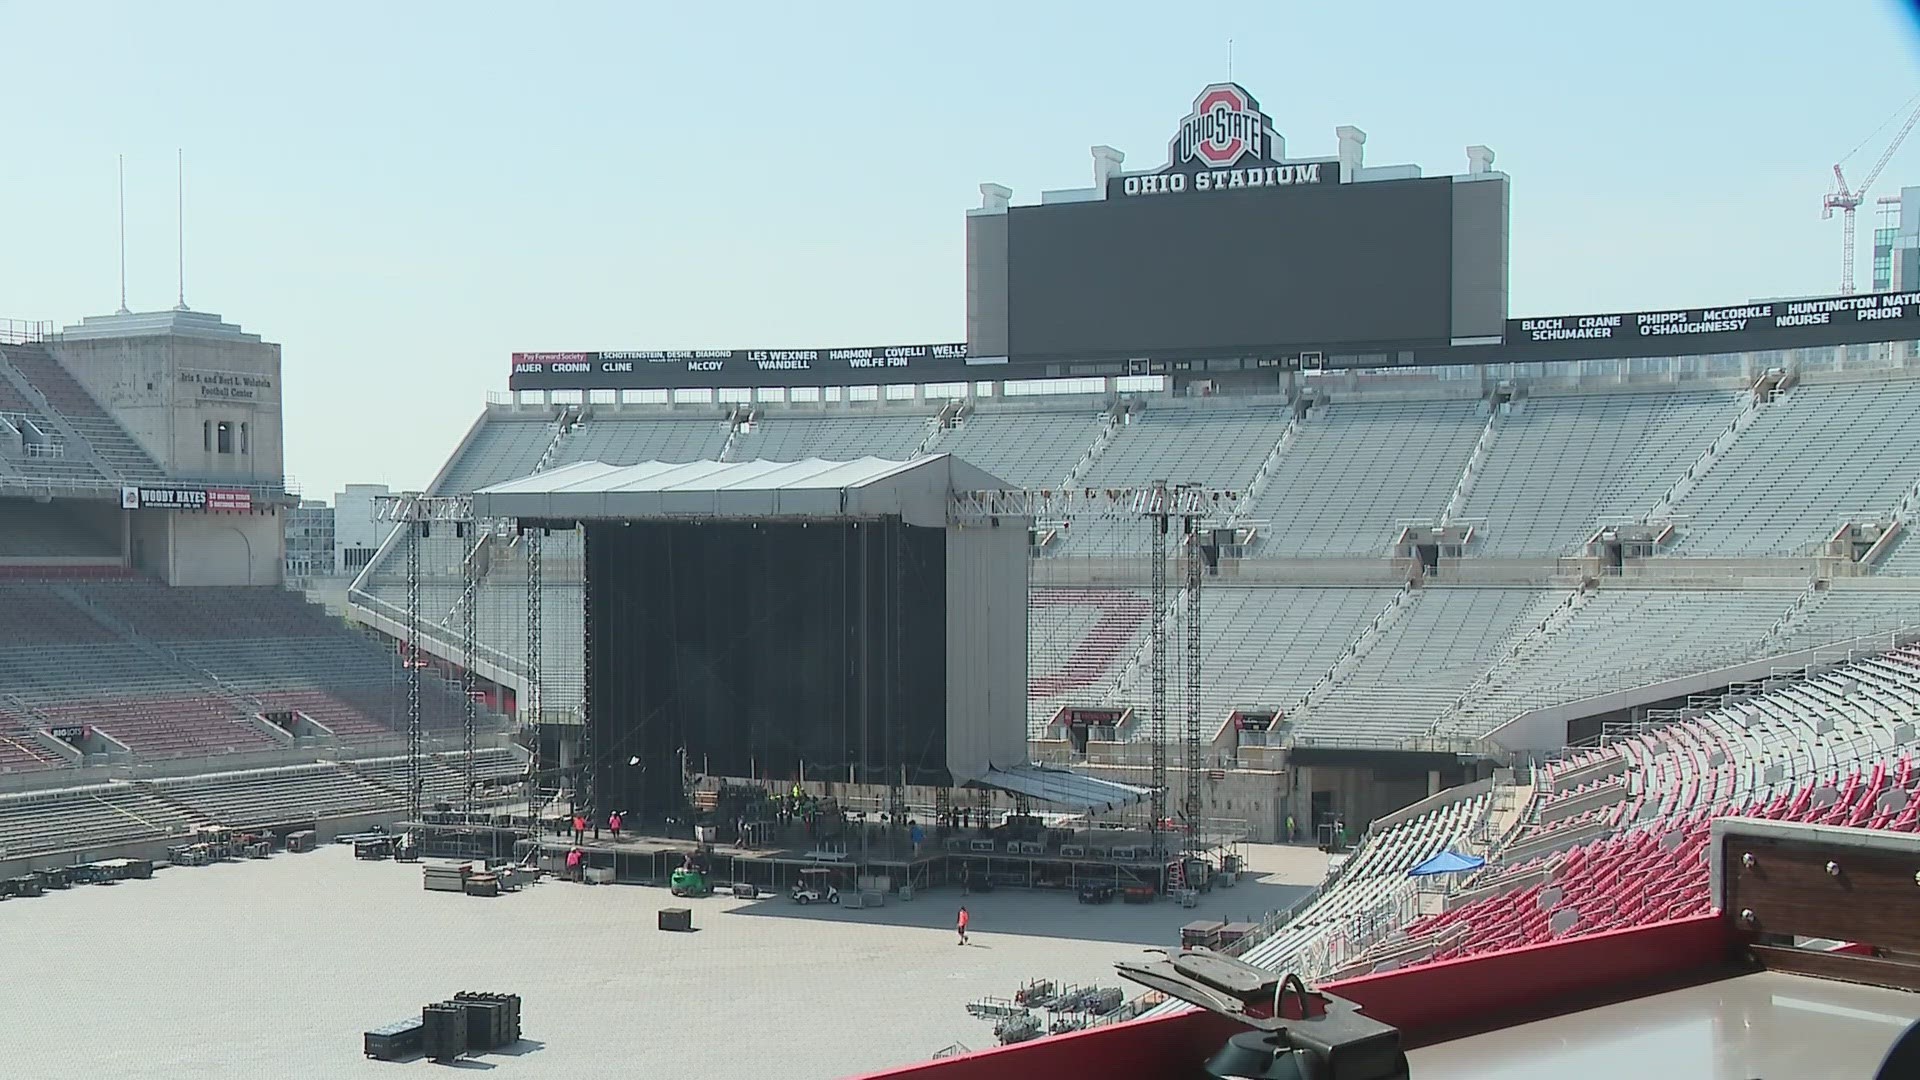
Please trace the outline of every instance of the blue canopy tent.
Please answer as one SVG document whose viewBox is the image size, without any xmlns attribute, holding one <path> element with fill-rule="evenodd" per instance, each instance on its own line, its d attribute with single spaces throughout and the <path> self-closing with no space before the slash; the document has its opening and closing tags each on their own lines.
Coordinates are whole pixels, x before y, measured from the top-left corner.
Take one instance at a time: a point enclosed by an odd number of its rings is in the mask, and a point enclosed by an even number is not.
<svg viewBox="0 0 1920 1080">
<path fill-rule="evenodd" d="M 1475 870 L 1485 865 L 1486 860 L 1482 857 L 1465 855 L 1449 850 L 1442 850 L 1408 871 L 1408 877 L 1427 877 Z"/>
</svg>

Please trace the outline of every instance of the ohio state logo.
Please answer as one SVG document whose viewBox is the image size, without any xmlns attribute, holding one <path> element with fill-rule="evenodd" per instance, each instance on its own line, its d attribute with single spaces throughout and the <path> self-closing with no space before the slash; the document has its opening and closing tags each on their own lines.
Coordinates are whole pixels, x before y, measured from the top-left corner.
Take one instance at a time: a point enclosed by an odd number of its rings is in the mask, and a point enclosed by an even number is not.
<svg viewBox="0 0 1920 1080">
<path fill-rule="evenodd" d="M 1170 145 L 1169 163 L 1173 168 L 1188 165 L 1209 169 L 1229 168 L 1250 156 L 1259 162 L 1271 159 L 1271 122 L 1248 92 L 1237 84 L 1223 83 L 1209 86 L 1195 100 L 1192 113 L 1182 121 L 1177 135 Z"/>
</svg>

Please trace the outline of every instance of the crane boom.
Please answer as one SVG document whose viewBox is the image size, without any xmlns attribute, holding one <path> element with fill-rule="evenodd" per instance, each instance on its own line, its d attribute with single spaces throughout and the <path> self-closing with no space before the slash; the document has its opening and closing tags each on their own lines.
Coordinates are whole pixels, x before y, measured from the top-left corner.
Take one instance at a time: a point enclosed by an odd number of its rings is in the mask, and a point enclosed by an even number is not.
<svg viewBox="0 0 1920 1080">
<path fill-rule="evenodd" d="M 1856 243 L 1856 213 L 1868 190 L 1920 120 L 1920 106 L 1916 106 L 1857 188 L 1849 189 L 1840 163 L 1834 164 L 1835 189 L 1823 198 L 1823 219 L 1830 218 L 1835 209 L 1841 210 L 1843 219 L 1843 261 L 1841 293 L 1848 296 L 1854 292 L 1854 266 Z"/>
<path fill-rule="evenodd" d="M 1892 157 L 1920 120 L 1920 107 L 1916 107 L 1890 142 L 1861 185 L 1857 194 L 1863 196 L 1887 165 Z"/>
</svg>

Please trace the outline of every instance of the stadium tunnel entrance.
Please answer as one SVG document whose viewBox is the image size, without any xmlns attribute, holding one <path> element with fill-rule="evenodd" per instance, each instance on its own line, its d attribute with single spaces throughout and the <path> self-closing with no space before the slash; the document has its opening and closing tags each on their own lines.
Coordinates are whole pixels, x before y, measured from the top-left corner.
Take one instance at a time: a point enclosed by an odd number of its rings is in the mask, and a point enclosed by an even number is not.
<svg viewBox="0 0 1920 1080">
<path fill-rule="evenodd" d="M 1295 746 L 1289 756 L 1291 783 L 1289 806 L 1300 840 L 1309 839 L 1337 850 L 1357 839 L 1371 822 L 1451 788 L 1492 776 L 1493 762 L 1457 754 Z"/>
</svg>

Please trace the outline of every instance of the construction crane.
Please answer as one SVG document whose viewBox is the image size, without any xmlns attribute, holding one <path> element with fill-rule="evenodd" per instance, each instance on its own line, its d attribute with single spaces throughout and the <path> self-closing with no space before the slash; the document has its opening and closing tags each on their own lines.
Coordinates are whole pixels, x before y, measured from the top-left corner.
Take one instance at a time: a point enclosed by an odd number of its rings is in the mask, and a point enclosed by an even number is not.
<svg viewBox="0 0 1920 1080">
<path fill-rule="evenodd" d="M 1846 158 L 1834 164 L 1835 189 L 1823 198 L 1823 220 L 1830 219 L 1836 208 L 1843 214 L 1843 259 L 1841 293 L 1848 296 L 1854 292 L 1854 274 L 1856 223 L 1856 211 L 1864 201 L 1866 193 L 1920 119 L 1920 105 L 1916 105 L 1908 114 L 1905 121 L 1857 189 L 1849 189 L 1842 168 Z M 1864 139 L 1847 157 L 1858 151 L 1865 143 Z"/>
</svg>

